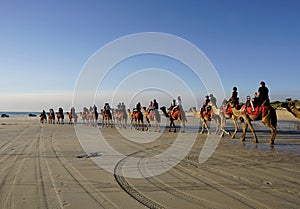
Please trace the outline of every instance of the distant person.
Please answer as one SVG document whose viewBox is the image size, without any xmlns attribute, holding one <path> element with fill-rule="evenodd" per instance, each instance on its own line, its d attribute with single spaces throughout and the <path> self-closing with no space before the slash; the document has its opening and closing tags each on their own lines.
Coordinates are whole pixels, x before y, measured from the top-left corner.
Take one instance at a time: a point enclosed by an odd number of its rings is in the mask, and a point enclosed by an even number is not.
<svg viewBox="0 0 300 209">
<path fill-rule="evenodd" d="M 258 96 L 260 104 L 260 105 L 264 105 L 268 106 L 270 105 L 269 96 L 269 89 L 265 86 L 265 82 L 263 81 L 261 81 L 260 84 L 260 86 L 258 90 Z"/>
<path fill-rule="evenodd" d="M 71 114 L 74 115 L 75 115 L 75 108 L 73 106 L 70 111 Z"/>
<path fill-rule="evenodd" d="M 97 122 L 99 114 L 97 110 L 97 106 L 95 104 L 93 107 L 93 113 L 95 117 L 96 122 Z"/>
<path fill-rule="evenodd" d="M 61 123 L 64 123 L 64 117 L 63 108 L 60 107 L 58 111 L 59 115 L 60 113 Z"/>
</svg>

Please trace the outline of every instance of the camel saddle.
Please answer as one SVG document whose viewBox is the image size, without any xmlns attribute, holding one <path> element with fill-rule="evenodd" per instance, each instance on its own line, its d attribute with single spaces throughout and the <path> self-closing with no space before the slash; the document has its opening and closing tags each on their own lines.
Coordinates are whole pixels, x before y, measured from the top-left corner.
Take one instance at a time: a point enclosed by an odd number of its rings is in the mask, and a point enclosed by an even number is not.
<svg viewBox="0 0 300 209">
<path fill-rule="evenodd" d="M 150 111 L 148 114 L 148 119 L 149 117 L 152 121 L 155 114 L 155 112 L 154 111 Z"/>
<path fill-rule="evenodd" d="M 204 119 L 209 120 L 211 119 L 213 113 L 212 109 L 207 110 L 209 111 L 203 110 L 201 113 L 201 115 Z"/>
<path fill-rule="evenodd" d="M 251 107 L 246 107 L 245 103 L 242 107 L 242 109 L 244 112 L 244 114 L 248 114 L 250 116 L 256 116 L 261 115 L 262 119 L 264 117 L 267 112 L 269 108 L 269 106 L 256 106 L 254 109 L 254 111 L 252 111 L 252 107 L 250 106 Z"/>
<path fill-rule="evenodd" d="M 225 105 L 221 107 L 221 112 L 222 112 L 227 115 L 232 115 L 233 111 L 232 113 L 232 107 L 229 105 Z"/>
<path fill-rule="evenodd" d="M 172 110 L 169 110 L 168 115 L 172 117 L 173 119 L 177 119 L 180 113 L 180 111 L 181 110 L 177 109 L 172 113 Z"/>
</svg>

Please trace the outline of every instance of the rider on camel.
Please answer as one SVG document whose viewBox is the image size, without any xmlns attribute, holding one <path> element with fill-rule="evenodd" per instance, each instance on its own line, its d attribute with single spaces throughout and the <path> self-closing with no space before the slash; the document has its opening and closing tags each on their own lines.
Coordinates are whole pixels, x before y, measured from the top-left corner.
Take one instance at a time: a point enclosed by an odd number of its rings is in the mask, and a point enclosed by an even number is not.
<svg viewBox="0 0 300 209">
<path fill-rule="evenodd" d="M 125 102 L 122 102 L 120 107 L 120 111 L 124 113 L 125 115 L 126 111 L 126 107 L 124 103 Z"/>
<path fill-rule="evenodd" d="M 154 107 L 154 103 L 151 101 L 147 109 L 147 113 L 149 114 L 154 108 L 152 107 Z"/>
<path fill-rule="evenodd" d="M 172 115 L 177 109 L 180 110 L 181 114 L 183 112 L 182 103 L 181 97 L 179 96 L 178 95 L 174 108 L 173 106 Z"/>
<path fill-rule="evenodd" d="M 208 94 L 206 97 L 205 95 L 205 101 L 204 101 L 200 111 L 200 113 L 203 113 L 204 111 L 208 112 L 208 108 L 209 106 L 208 105 L 210 101 Z"/>
<path fill-rule="evenodd" d="M 110 109 L 111 110 L 109 103 L 105 103 L 104 108 L 103 107 L 104 112 L 106 112 L 109 116 L 110 119 L 112 117 L 111 113 Z"/>
<path fill-rule="evenodd" d="M 260 86 L 258 90 L 258 95 L 259 101 L 261 106 L 266 105 L 264 106 L 269 106 L 270 104 L 270 102 L 268 92 L 269 94 L 269 89 L 265 86 L 265 82 L 263 81 L 261 81 L 260 84 Z"/>
<path fill-rule="evenodd" d="M 233 87 L 232 94 L 230 98 L 229 97 L 230 102 L 231 100 L 236 107 L 239 103 L 239 99 L 237 89 L 237 87 Z"/>
<path fill-rule="evenodd" d="M 135 109 L 133 111 L 134 113 L 141 112 L 141 106 L 140 102 L 138 102 Z"/>
<path fill-rule="evenodd" d="M 217 105 L 216 102 L 217 104 L 217 99 L 212 95 L 214 94 L 210 94 L 210 101 L 213 105 L 217 106 Z"/>
<path fill-rule="evenodd" d="M 171 104 L 169 108 L 167 109 L 172 111 L 173 111 L 173 110 L 176 106 L 176 101 L 177 100 L 173 99 Z"/>
</svg>

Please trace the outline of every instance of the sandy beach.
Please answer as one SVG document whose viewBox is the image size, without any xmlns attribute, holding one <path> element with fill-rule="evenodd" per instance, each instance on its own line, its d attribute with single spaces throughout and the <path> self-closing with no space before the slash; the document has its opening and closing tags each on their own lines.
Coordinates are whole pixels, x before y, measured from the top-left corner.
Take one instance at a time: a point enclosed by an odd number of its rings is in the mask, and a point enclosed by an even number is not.
<svg viewBox="0 0 300 209">
<path fill-rule="evenodd" d="M 206 134 L 198 134 L 195 142 L 184 159 L 171 169 L 159 175 L 142 178 L 124 177 L 120 174 L 131 168 L 126 167 L 126 157 L 114 166 L 114 174 L 110 173 L 96 164 L 94 160 L 103 157 L 103 153 L 86 153 L 81 146 L 73 125 L 66 124 L 62 125 L 40 124 L 38 118 L 20 117 L 0 118 L 0 209 L 66 208 L 71 209 L 121 208 L 125 209 L 150 208 L 185 208 L 299 208 L 300 196 L 300 137 L 299 122 L 291 114 L 284 110 L 277 110 L 278 120 L 278 134 L 273 147 L 267 143 L 271 132 L 259 122 L 253 122 L 260 144 L 253 144 L 251 132 L 247 133 L 246 142 L 242 143 L 238 139 L 232 139 L 228 136 L 223 137 L 211 157 L 203 163 L 199 163 L 199 154 L 207 139 Z M 178 133 L 170 133 L 165 129 L 156 140 L 146 143 L 138 143 L 127 140 L 118 132 L 117 128 L 100 128 L 78 124 L 77 126 L 87 132 L 100 131 L 110 145 L 125 155 L 141 159 L 150 156 L 154 156 L 164 151 L 173 145 Z M 187 142 L 197 129 L 188 127 L 198 127 L 199 121 L 190 117 L 186 132 L 182 135 Z M 128 135 L 139 135 L 140 131 L 128 129 L 121 132 Z M 158 133 L 152 132 L 142 132 L 143 138 Z M 228 129 L 233 130 L 232 122 L 228 121 Z M 240 129 L 236 137 L 241 135 Z"/>
</svg>

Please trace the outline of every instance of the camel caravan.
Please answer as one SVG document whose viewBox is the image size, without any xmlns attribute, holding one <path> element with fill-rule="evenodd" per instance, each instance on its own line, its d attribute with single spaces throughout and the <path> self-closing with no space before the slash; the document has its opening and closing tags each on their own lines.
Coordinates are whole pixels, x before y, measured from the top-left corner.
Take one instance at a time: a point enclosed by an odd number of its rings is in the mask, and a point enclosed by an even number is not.
<svg viewBox="0 0 300 209">
<path fill-rule="evenodd" d="M 50 107 L 49 112 L 46 113 L 44 109 L 40 114 L 40 121 L 41 123 L 56 124 L 64 124 L 64 112 L 62 108 L 60 107 L 57 112 L 53 111 L 55 110 L 51 108 Z M 78 115 L 75 113 L 75 109 L 76 108 L 72 107 L 70 112 L 66 112 L 66 115 L 67 113 L 69 119 L 68 124 L 76 124 L 78 119 Z"/>
<path fill-rule="evenodd" d="M 190 108 L 190 112 L 193 114 L 194 118 L 199 119 L 201 126 L 199 126 L 199 134 L 206 132 L 211 135 L 209 124 L 211 123 L 215 124 L 215 134 L 220 136 L 229 135 L 232 139 L 235 138 L 239 128 L 239 122 L 242 128 L 241 142 L 245 141 L 248 126 L 252 133 L 254 142 L 259 143 L 252 123 L 254 121 L 260 121 L 271 130 L 271 136 L 269 140 L 270 145 L 274 143 L 277 133 L 277 117 L 275 108 L 272 107 L 269 100 L 268 89 L 262 81 L 257 93 L 254 93 L 254 97 L 247 96 L 246 103 L 240 103 L 238 95 L 237 88 L 233 87 L 231 97 L 223 101 L 220 107 L 217 106 L 216 99 L 212 94 L 205 96 L 203 104 L 197 112 L 195 107 Z M 111 108 L 109 103 L 105 103 L 103 108 L 100 111 L 100 119 L 96 105 L 90 108 L 84 107 L 82 112 L 78 113 L 82 120 L 82 124 L 105 128 L 112 128 L 114 127 L 122 129 L 130 128 L 142 131 L 150 131 L 161 132 L 161 115 L 164 115 L 169 124 L 167 127 L 169 132 L 177 132 L 177 128 L 181 128 L 181 132 L 185 132 L 185 126 L 187 119 L 185 111 L 183 110 L 181 98 L 178 96 L 177 100 L 173 100 L 169 108 L 165 106 L 159 107 L 156 99 L 150 102 L 149 107 L 144 107 L 138 102 L 136 106 L 131 110 L 127 109 L 123 102 L 118 104 L 116 108 Z M 64 113 L 62 107 L 56 112 L 51 108 L 47 114 L 44 110 L 40 115 L 40 123 L 59 124 L 64 124 Z M 300 111 L 296 107 L 295 103 L 289 101 L 282 103 L 281 107 L 286 109 L 297 118 L 300 119 Z M 78 117 L 73 106 L 70 111 L 66 113 L 69 119 L 68 123 L 76 125 L 78 121 Z M 232 120 L 235 129 L 232 133 L 226 129 L 226 120 Z M 178 127 L 174 124 L 178 122 Z M 128 118 L 130 123 L 127 124 Z"/>
</svg>

